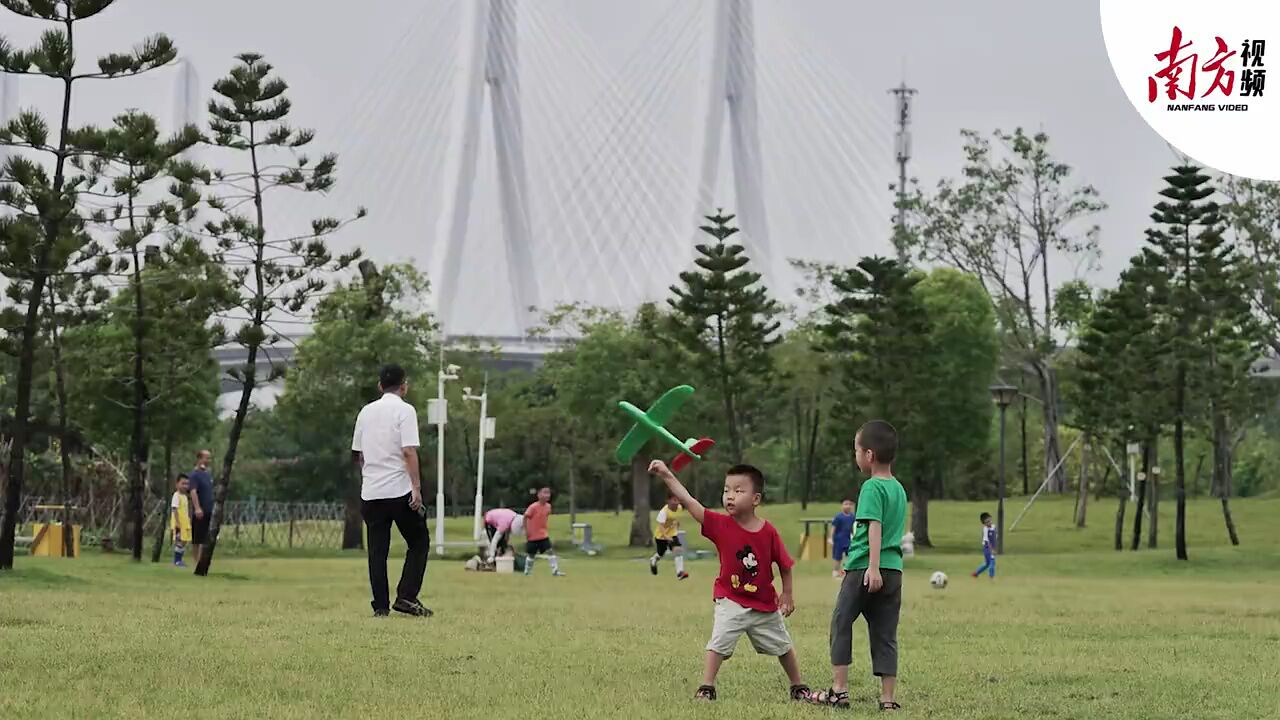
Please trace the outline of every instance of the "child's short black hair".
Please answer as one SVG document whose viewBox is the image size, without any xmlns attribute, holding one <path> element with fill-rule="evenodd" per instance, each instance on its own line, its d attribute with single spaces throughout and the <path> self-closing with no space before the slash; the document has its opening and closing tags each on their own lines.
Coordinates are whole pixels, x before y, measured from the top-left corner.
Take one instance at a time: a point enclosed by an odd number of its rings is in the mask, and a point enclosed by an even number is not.
<svg viewBox="0 0 1280 720">
<path fill-rule="evenodd" d="M 982 512 L 980 515 L 980 521 L 984 522 L 988 520 L 992 517 L 990 513 L 986 512 Z"/>
<path fill-rule="evenodd" d="M 187 473 L 183 472 L 178 474 L 176 479 L 175 482 L 178 481 L 185 479 L 189 479 L 189 475 Z"/>
<path fill-rule="evenodd" d="M 881 420 L 873 420 L 866 423 L 859 429 L 858 433 L 861 437 L 861 447 L 870 450 L 874 453 L 876 461 L 886 464 L 892 463 L 895 459 L 898 442 L 896 429 L 888 422 Z"/>
<path fill-rule="evenodd" d="M 747 464 L 737 464 L 728 469 L 725 476 L 738 475 L 745 476 L 750 478 L 752 482 L 754 492 L 763 495 L 765 486 L 765 480 L 762 471 L 754 466 Z"/>
</svg>

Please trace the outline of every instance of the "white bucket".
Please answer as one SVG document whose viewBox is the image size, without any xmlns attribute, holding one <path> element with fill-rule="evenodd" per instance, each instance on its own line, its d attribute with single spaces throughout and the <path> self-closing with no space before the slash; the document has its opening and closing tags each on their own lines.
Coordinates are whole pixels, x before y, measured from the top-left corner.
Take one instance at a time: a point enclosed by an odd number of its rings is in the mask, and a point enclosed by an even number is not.
<svg viewBox="0 0 1280 720">
<path fill-rule="evenodd" d="M 504 555 L 496 558 L 496 573 L 514 573 L 514 557 L 510 555 Z"/>
</svg>

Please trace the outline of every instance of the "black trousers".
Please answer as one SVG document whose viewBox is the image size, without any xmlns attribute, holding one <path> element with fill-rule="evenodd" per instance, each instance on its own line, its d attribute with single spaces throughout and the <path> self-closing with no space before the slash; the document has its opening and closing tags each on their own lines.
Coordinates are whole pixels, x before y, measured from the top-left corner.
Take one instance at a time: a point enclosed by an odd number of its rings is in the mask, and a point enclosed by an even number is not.
<svg viewBox="0 0 1280 720">
<path fill-rule="evenodd" d="M 408 546 L 397 591 L 397 599 L 417 600 L 423 583 L 430 548 L 428 527 L 424 515 L 410 507 L 410 494 L 403 497 L 362 501 L 362 516 L 367 527 L 368 541 L 368 572 L 373 597 L 372 606 L 374 610 L 388 610 L 390 606 L 388 586 L 387 563 L 391 537 L 391 527 L 394 522 Z"/>
<path fill-rule="evenodd" d="M 897 631 L 902 597 L 902 571 L 881 568 L 883 586 L 878 592 L 870 593 L 863 585 L 864 570 L 847 571 L 842 582 L 833 611 L 829 639 L 832 666 L 850 666 L 852 655 L 852 624 L 860 614 L 867 622 L 873 675 L 896 677 L 898 662 Z"/>
</svg>

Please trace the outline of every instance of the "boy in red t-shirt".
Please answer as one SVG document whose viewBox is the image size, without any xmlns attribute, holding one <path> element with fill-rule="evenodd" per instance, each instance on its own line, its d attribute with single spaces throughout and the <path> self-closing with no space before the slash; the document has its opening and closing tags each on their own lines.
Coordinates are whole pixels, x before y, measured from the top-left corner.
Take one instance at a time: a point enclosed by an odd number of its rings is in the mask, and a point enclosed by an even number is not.
<svg viewBox="0 0 1280 720">
<path fill-rule="evenodd" d="M 797 657 L 783 619 L 794 611 L 791 569 L 794 563 L 774 526 L 756 515 L 756 508 L 761 502 L 764 483 L 763 473 L 751 465 L 737 465 L 729 469 L 724 482 L 723 503 L 727 514 L 710 511 L 695 499 L 662 461 L 653 460 L 648 471 L 661 478 L 671 492 L 702 527 L 702 534 L 716 545 L 720 561 L 720 571 L 713 587 L 715 610 L 712 638 L 708 644 L 703 682 L 695 694 L 695 699 L 716 700 L 715 679 L 724 660 L 731 656 L 741 635 L 745 633 L 758 653 L 778 657 L 791 683 L 790 699 L 800 701 L 807 700 L 811 690 L 801 682 Z M 782 594 L 775 594 L 772 566 L 776 563 L 782 582 Z"/>
</svg>

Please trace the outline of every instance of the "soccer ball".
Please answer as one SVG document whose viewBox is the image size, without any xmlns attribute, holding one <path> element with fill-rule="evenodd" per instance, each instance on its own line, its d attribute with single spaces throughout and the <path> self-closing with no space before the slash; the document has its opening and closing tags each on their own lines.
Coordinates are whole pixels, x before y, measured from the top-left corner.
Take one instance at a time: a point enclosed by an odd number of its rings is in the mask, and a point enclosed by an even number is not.
<svg viewBox="0 0 1280 720">
<path fill-rule="evenodd" d="M 933 588 L 941 590 L 947 586 L 948 578 L 946 574 L 940 571 L 935 571 L 930 578 L 930 583 Z"/>
</svg>

